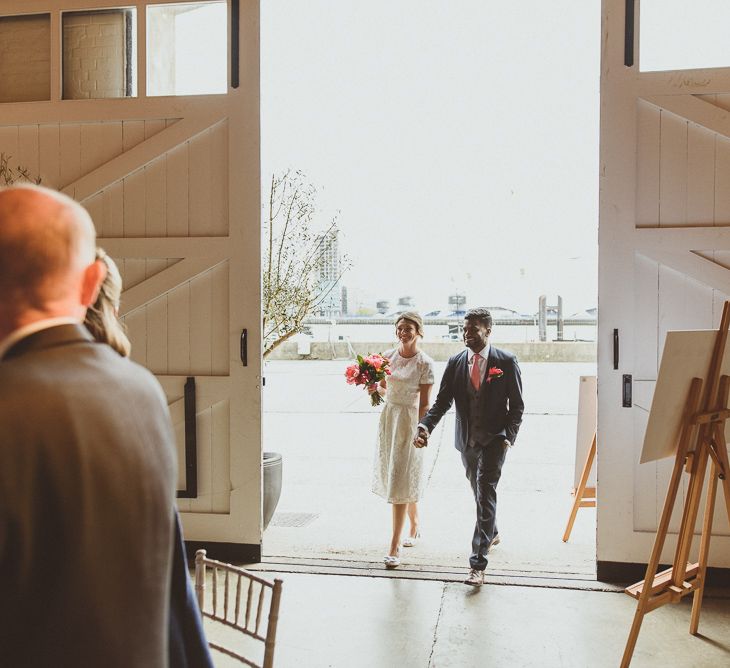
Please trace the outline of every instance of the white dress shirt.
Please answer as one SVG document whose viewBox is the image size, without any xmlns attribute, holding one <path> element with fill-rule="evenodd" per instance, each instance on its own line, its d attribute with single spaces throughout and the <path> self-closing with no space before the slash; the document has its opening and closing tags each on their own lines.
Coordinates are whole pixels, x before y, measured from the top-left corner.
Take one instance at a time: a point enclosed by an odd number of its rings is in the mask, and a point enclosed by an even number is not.
<svg viewBox="0 0 730 668">
<path fill-rule="evenodd" d="M 72 324 L 80 324 L 79 320 L 71 317 L 57 317 L 36 321 L 13 331 L 4 339 L 0 343 L 0 359 L 1 361 L 7 351 L 19 341 L 35 333 L 45 329 L 61 325 Z"/>
</svg>

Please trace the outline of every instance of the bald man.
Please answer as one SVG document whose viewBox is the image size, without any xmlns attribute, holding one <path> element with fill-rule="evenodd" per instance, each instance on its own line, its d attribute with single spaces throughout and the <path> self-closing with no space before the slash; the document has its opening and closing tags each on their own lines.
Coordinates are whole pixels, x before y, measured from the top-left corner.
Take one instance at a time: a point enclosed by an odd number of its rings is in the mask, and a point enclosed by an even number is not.
<svg viewBox="0 0 730 668">
<path fill-rule="evenodd" d="M 103 344 L 95 343 L 81 323 L 105 276 L 104 264 L 95 261 L 95 231 L 88 213 L 73 200 L 45 188 L 28 186 L 0 189 L 0 664 L 9 667 L 55 667 L 148 668 L 167 666 L 170 565 L 176 480 L 174 442 L 165 397 L 153 375 Z"/>
</svg>

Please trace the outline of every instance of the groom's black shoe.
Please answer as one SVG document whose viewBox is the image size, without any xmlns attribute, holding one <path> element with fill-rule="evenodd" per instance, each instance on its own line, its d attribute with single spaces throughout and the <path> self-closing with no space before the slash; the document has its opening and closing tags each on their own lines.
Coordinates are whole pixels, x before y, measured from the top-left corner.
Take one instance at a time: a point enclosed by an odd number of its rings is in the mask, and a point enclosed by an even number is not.
<svg viewBox="0 0 730 668">
<path fill-rule="evenodd" d="M 487 552 L 491 552 L 492 548 L 499 544 L 501 542 L 498 532 L 493 538 L 488 547 Z"/>
</svg>

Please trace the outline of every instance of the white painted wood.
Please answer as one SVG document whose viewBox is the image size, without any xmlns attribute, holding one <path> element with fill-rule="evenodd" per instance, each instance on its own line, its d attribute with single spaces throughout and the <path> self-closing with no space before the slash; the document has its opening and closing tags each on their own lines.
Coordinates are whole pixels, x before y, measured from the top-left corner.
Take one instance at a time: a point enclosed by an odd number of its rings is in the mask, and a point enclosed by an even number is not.
<svg viewBox="0 0 730 668">
<path fill-rule="evenodd" d="M 638 464 L 647 419 L 646 406 L 656 380 L 657 356 L 667 331 L 678 328 L 694 329 L 717 326 L 723 298 L 730 293 L 730 148 L 730 69 L 643 73 L 624 65 L 624 0 L 603 0 L 603 43 L 601 77 L 601 161 L 599 249 L 600 256 L 598 354 L 598 557 L 600 561 L 645 562 L 651 550 L 668 480 L 665 462 Z M 711 565 L 730 567 L 730 539 L 726 530 L 712 541 Z M 634 407 L 626 410 L 621 403 L 621 380 L 624 373 L 634 377 Z M 613 369 L 612 341 L 614 328 L 620 330 L 620 368 Z M 671 561 L 675 541 L 669 536 L 661 561 Z"/>
<path fill-rule="evenodd" d="M 210 134 L 208 130 L 194 137 L 188 142 L 189 150 L 188 172 L 189 176 L 189 235 L 194 236 L 209 236 L 211 229 L 211 173 Z"/>
<path fill-rule="evenodd" d="M 662 111 L 660 119 L 660 151 L 659 174 L 660 182 L 659 223 L 662 227 L 685 225 L 687 217 L 687 121 L 670 113 Z"/>
<path fill-rule="evenodd" d="M 152 135 L 141 143 L 117 157 L 106 162 L 65 187 L 64 192 L 82 200 L 94 194 L 107 185 L 141 169 L 166 151 L 198 135 L 220 119 L 221 110 L 196 117 L 187 118 Z"/>
<path fill-rule="evenodd" d="M 692 122 L 714 132 L 721 136 L 730 137 L 730 114 L 724 109 L 706 99 L 701 99 L 693 95 L 679 95 L 647 96 L 642 99 L 668 112 L 680 119 Z"/>
<path fill-rule="evenodd" d="M 634 376 L 636 380 L 656 380 L 660 350 L 658 346 L 657 334 L 658 330 L 659 294 L 659 268 L 657 262 L 637 253 L 634 260 L 635 295 L 634 306 L 634 319 L 636 323 L 637 335 L 636 340 Z"/>
<path fill-rule="evenodd" d="M 211 335 L 212 297 L 210 272 L 208 271 L 189 282 L 190 292 L 190 307 L 191 311 L 190 334 L 190 369 L 192 374 L 212 376 L 212 340 Z"/>
<path fill-rule="evenodd" d="M 637 226 L 657 226 L 659 222 L 659 177 L 661 112 L 659 108 L 640 100 L 638 104 L 638 112 L 637 163 L 636 216 Z"/>
<path fill-rule="evenodd" d="M 121 311 L 132 342 L 132 357 L 157 373 L 170 402 L 180 456 L 184 453 L 183 387 L 187 376 L 196 376 L 199 450 L 199 498 L 179 501 L 187 539 L 252 544 L 261 544 L 261 370 L 260 257 L 259 2 L 242 0 L 240 23 L 240 87 L 222 95 L 145 98 L 145 15 L 147 4 L 166 4 L 155 0 L 125 4 L 137 9 L 138 96 L 130 99 L 60 100 L 60 44 L 54 36 L 51 71 L 55 72 L 50 101 L 0 106 L 0 150 L 19 158 L 33 171 L 38 170 L 46 184 L 64 190 L 89 209 L 99 231 L 99 241 L 117 262 L 125 282 Z M 53 0 L 26 0 L 22 12 L 50 12 L 52 26 L 60 26 L 60 5 Z M 95 9 L 120 6 L 109 0 L 66 0 L 62 10 Z M 243 367 L 238 354 L 241 329 L 248 329 L 248 367 Z M 8 14 L 22 11 L 17 4 Z"/>
<path fill-rule="evenodd" d="M 60 145 L 59 128 L 59 124 L 44 124 L 39 126 L 39 155 L 40 163 L 39 174 L 42 180 L 42 184 L 50 188 L 59 188 L 61 180 L 59 143 Z"/>
<path fill-rule="evenodd" d="M 200 512 L 212 512 L 212 452 L 213 448 L 212 417 L 211 409 L 207 408 L 196 413 L 197 425 L 198 482 L 198 497 L 191 503 L 191 507 Z"/>
<path fill-rule="evenodd" d="M 230 465 L 229 456 L 230 448 L 225 446 L 230 442 L 229 428 L 230 422 L 230 399 L 215 404 L 212 409 L 213 430 L 212 479 L 211 511 L 218 513 L 230 513 L 230 484 L 226 475 Z M 235 443 L 230 445 L 235 448 Z"/>
<path fill-rule="evenodd" d="M 18 163 L 28 169 L 29 174 L 32 176 L 38 175 L 40 171 L 39 138 L 39 130 L 38 125 L 23 125 L 18 128 L 18 151 L 15 157 Z"/>
<path fill-rule="evenodd" d="M 166 163 L 166 179 L 167 225 L 168 235 L 173 236 L 187 237 L 190 230 L 189 226 L 188 201 L 188 144 L 184 143 L 168 152 Z"/>
<path fill-rule="evenodd" d="M 103 190 L 104 209 L 103 228 L 102 232 L 103 236 L 111 238 L 121 238 L 124 233 L 124 183 L 120 181 L 112 184 Z M 110 245 L 107 241 L 103 241 L 100 245 L 106 249 Z M 111 257 L 118 257 L 110 250 Z"/>
<path fill-rule="evenodd" d="M 687 217 L 686 224 L 693 226 L 707 226 L 714 224 L 715 172 L 716 168 L 715 161 L 715 134 L 690 122 L 688 128 L 687 161 Z"/>
<path fill-rule="evenodd" d="M 74 123 L 62 123 L 59 128 L 60 144 L 59 152 L 61 157 L 61 177 L 59 187 L 62 188 L 67 184 L 76 179 L 81 172 L 81 125 Z"/>
</svg>

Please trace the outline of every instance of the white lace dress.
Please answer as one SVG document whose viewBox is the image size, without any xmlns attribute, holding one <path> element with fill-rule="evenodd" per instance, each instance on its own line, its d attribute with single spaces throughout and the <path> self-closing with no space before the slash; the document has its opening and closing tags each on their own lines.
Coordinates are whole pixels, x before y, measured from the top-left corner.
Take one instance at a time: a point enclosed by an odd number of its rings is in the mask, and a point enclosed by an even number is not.
<svg viewBox="0 0 730 668">
<path fill-rule="evenodd" d="M 380 416 L 377 444 L 374 463 L 372 491 L 391 503 L 406 503 L 418 501 L 422 493 L 424 449 L 413 447 L 412 441 L 418 421 L 418 407 L 421 384 L 434 384 L 433 360 L 421 351 L 411 358 L 402 358 L 396 349 L 383 354 L 390 359 L 391 374 L 388 378 L 385 404 Z"/>
</svg>

